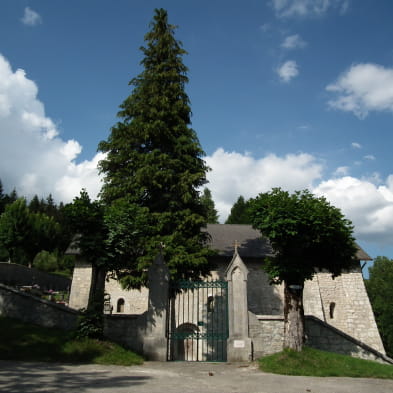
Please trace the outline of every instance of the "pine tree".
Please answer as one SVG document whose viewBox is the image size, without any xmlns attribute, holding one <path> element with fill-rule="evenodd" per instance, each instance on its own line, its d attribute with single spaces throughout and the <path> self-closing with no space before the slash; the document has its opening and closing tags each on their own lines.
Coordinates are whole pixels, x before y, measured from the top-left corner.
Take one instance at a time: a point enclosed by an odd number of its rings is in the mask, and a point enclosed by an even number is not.
<svg viewBox="0 0 393 393">
<path fill-rule="evenodd" d="M 99 150 L 107 154 L 106 159 L 100 162 L 100 169 L 104 176 L 104 183 L 101 193 L 102 200 L 106 206 L 117 205 L 124 209 L 124 200 L 129 204 L 135 206 L 130 210 L 148 213 L 149 226 L 139 227 L 140 233 L 144 234 L 144 249 L 142 253 L 138 250 L 129 266 L 130 274 L 122 281 L 128 286 L 138 286 L 144 282 L 146 267 L 154 260 L 160 244 L 164 245 L 165 258 L 173 278 L 199 277 L 209 270 L 206 257 L 209 252 L 204 246 L 205 235 L 199 230 L 206 225 L 206 214 L 199 195 L 198 188 L 205 184 L 207 167 L 203 159 L 204 154 L 194 130 L 190 128 L 191 118 L 190 102 L 184 88 L 188 81 L 187 68 L 183 63 L 182 57 L 186 52 L 174 36 L 175 26 L 169 24 L 167 13 L 164 9 L 156 9 L 150 31 L 145 36 L 146 46 L 141 48 L 144 57 L 141 63 L 144 69 L 139 75 L 131 80 L 130 85 L 134 87 L 131 94 L 122 104 L 118 115 L 121 119 L 112 129 L 108 140 L 99 143 Z"/>
<path fill-rule="evenodd" d="M 243 196 L 239 196 L 238 200 L 235 203 L 232 207 L 231 210 L 230 214 L 227 219 L 225 223 L 228 224 L 251 224 L 251 220 L 250 215 L 248 211 L 249 203 L 249 201 L 245 201 Z"/>
<path fill-rule="evenodd" d="M 28 207 L 29 207 L 30 212 L 37 213 L 42 213 L 44 210 L 40 200 L 37 195 L 34 195 L 34 196 L 31 200 Z"/>
<path fill-rule="evenodd" d="M 4 193 L 3 192 L 3 187 L 1 179 L 0 180 L 0 215 L 4 212 L 6 203 L 6 197 Z"/>
<path fill-rule="evenodd" d="M 212 197 L 211 191 L 207 188 L 205 188 L 202 194 L 201 199 L 203 205 L 205 209 L 207 216 L 207 222 L 210 224 L 218 224 L 218 220 L 219 216 L 217 210 L 215 209 L 215 205 L 213 200 Z"/>
</svg>

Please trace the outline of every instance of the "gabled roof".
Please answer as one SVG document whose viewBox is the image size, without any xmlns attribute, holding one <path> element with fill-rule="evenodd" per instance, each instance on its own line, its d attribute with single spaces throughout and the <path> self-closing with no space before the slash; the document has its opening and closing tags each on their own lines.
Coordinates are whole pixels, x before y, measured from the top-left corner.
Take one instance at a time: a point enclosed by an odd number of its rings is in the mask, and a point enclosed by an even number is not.
<svg viewBox="0 0 393 393">
<path fill-rule="evenodd" d="M 260 232 L 252 228 L 252 225 L 232 224 L 208 224 L 206 230 L 210 236 L 209 246 L 221 256 L 225 256 L 232 257 L 235 249 L 235 243 L 236 241 L 239 255 L 243 258 L 255 258 L 273 255 L 273 251 L 268 240 L 266 238 L 262 238 Z"/>
<path fill-rule="evenodd" d="M 258 258 L 275 255 L 268 239 L 262 237 L 259 231 L 253 229 L 251 225 L 235 224 L 207 224 L 205 231 L 209 232 L 210 238 L 208 244 L 213 250 L 217 251 L 219 256 L 230 257 L 234 255 L 236 241 L 238 254 L 243 258 Z M 72 255 L 80 255 L 80 250 L 77 244 L 78 236 L 75 236 L 68 248 L 65 254 Z M 357 244 L 358 249 L 357 254 L 357 259 L 365 261 L 373 259 Z"/>
<path fill-rule="evenodd" d="M 220 256 L 227 256 L 232 257 L 235 249 L 235 242 L 237 243 L 239 255 L 243 258 L 258 258 L 275 255 L 268 240 L 262 236 L 258 230 L 253 229 L 251 225 L 233 224 L 208 224 L 206 230 L 210 236 L 209 246 L 214 250 L 216 250 Z M 357 256 L 356 254 L 358 260 L 373 260 L 361 247 L 357 245 L 358 249 Z"/>
</svg>

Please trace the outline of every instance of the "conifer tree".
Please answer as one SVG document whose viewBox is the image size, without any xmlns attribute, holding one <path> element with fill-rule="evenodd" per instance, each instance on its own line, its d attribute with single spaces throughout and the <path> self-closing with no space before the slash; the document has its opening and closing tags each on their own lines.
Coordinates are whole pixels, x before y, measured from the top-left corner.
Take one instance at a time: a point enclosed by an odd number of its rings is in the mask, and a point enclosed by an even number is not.
<svg viewBox="0 0 393 393">
<path fill-rule="evenodd" d="M 168 23 L 167 11 L 156 8 L 151 30 L 145 35 L 146 46 L 140 48 L 144 56 L 142 61 L 143 71 L 129 82 L 133 89 L 130 95 L 121 105 L 118 115 L 121 119 L 112 129 L 108 139 L 99 143 L 99 150 L 107 154 L 106 159 L 100 162 L 100 169 L 104 176 L 104 184 L 100 195 L 105 206 L 124 206 L 125 202 L 131 206 L 136 215 L 147 215 L 148 226 L 145 220 L 138 232 L 138 239 L 144 234 L 144 248 L 131 256 L 127 274 L 123 279 L 123 285 L 135 287 L 144 283 L 146 269 L 156 256 L 161 243 L 164 247 L 165 258 L 173 278 L 199 277 L 209 270 L 206 257 L 209 252 L 204 246 L 205 234 L 199 230 L 206 225 L 206 215 L 198 190 L 205 183 L 207 167 L 203 159 L 204 154 L 195 132 L 190 126 L 191 109 L 189 99 L 185 91 L 185 86 L 188 81 L 187 68 L 183 63 L 182 56 L 186 53 L 181 44 L 174 36 L 175 26 Z M 121 250 L 123 245 L 116 247 L 111 243 L 111 248 Z M 109 233 L 110 239 L 117 238 Z"/>
<path fill-rule="evenodd" d="M 6 197 L 4 193 L 3 192 L 3 187 L 1 179 L 0 180 L 0 215 L 4 211 L 6 203 Z"/>
<path fill-rule="evenodd" d="M 228 217 L 225 223 L 228 224 L 251 224 L 251 218 L 248 210 L 249 208 L 249 201 L 245 201 L 244 197 L 243 196 L 239 196 L 238 200 L 235 202 L 231 209 L 230 215 Z"/>
<path fill-rule="evenodd" d="M 214 200 L 213 202 L 211 191 L 207 188 L 205 188 L 202 194 L 201 198 L 202 204 L 203 204 L 206 211 L 207 217 L 207 223 L 212 224 L 218 224 L 219 215 L 215 207 Z"/>
</svg>

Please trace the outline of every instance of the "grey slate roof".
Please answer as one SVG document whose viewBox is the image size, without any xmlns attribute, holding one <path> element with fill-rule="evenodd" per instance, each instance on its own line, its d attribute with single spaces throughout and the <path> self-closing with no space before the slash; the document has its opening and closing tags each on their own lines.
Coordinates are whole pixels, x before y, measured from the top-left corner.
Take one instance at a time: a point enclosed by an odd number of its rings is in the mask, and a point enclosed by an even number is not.
<svg viewBox="0 0 393 393">
<path fill-rule="evenodd" d="M 268 239 L 262 237 L 259 231 L 253 229 L 251 225 L 231 224 L 208 224 L 206 230 L 210 235 L 210 239 L 209 246 L 213 249 L 217 251 L 220 256 L 233 256 L 236 241 L 238 245 L 238 253 L 243 258 L 259 258 L 273 255 L 273 251 L 268 240 Z M 357 260 L 373 260 L 361 247 L 357 245 L 358 249 L 357 256 Z"/>
<path fill-rule="evenodd" d="M 209 245 L 212 249 L 217 251 L 219 256 L 232 257 L 235 249 L 235 242 L 237 242 L 239 255 L 243 258 L 259 258 L 273 255 L 274 254 L 268 239 L 262 237 L 259 231 L 253 229 L 251 225 L 233 224 L 208 224 L 205 230 L 209 233 L 210 237 Z M 71 255 L 80 255 L 80 250 L 77 245 L 78 235 L 76 235 L 65 253 Z M 357 260 L 373 260 L 361 247 L 357 245 L 358 249 L 357 256 Z"/>
<path fill-rule="evenodd" d="M 210 240 L 209 245 L 212 249 L 217 251 L 220 256 L 233 256 L 235 247 L 235 242 L 237 242 L 239 255 L 243 258 L 255 258 L 273 255 L 273 251 L 268 240 L 266 238 L 262 238 L 260 232 L 252 228 L 252 225 L 230 224 L 208 224 L 206 230 L 210 236 Z"/>
</svg>

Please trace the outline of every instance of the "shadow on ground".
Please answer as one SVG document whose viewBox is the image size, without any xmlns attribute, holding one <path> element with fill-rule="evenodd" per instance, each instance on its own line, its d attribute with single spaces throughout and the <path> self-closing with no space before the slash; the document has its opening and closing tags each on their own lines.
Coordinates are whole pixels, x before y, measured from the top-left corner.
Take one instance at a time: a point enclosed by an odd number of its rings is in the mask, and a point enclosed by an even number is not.
<svg viewBox="0 0 393 393">
<path fill-rule="evenodd" d="M 0 362 L 0 391 L 10 393 L 26 393 L 69 391 L 77 391 L 82 392 L 88 389 L 98 389 L 113 388 L 116 392 L 116 388 L 129 387 L 132 391 L 132 387 L 143 384 L 151 378 L 148 376 L 112 376 L 98 365 L 96 369 L 89 372 L 80 370 L 74 365 L 71 373 L 66 365 L 43 363 L 21 363 L 13 361 L 13 362 Z"/>
</svg>

